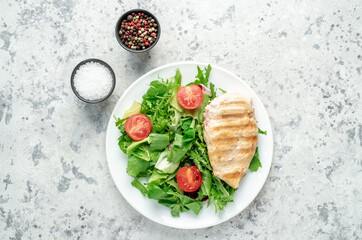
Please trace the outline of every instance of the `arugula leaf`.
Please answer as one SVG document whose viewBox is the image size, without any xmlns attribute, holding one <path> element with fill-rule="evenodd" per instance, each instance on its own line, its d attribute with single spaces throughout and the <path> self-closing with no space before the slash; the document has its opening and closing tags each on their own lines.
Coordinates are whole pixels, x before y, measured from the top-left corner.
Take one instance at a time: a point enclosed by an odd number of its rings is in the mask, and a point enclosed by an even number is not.
<svg viewBox="0 0 362 240">
<path fill-rule="evenodd" d="M 210 82 L 210 88 L 211 92 L 210 101 L 214 99 L 215 97 L 216 99 L 216 92 L 214 86 L 214 84 Z"/>
<path fill-rule="evenodd" d="M 198 80 L 201 82 L 196 85 L 201 84 L 202 84 L 206 86 L 208 85 L 208 81 L 211 69 L 210 63 L 204 70 L 201 70 L 200 67 L 197 67 L 198 73 L 196 77 L 196 78 L 200 79 Z"/>
<path fill-rule="evenodd" d="M 176 69 L 176 74 L 174 78 L 175 78 L 175 80 L 173 84 L 170 84 L 169 93 L 170 91 L 171 96 L 169 100 L 170 105 L 180 112 L 183 112 L 183 109 L 179 104 L 177 100 L 177 92 L 178 90 L 181 86 L 181 79 L 182 77 L 180 72 L 179 69 Z"/>
<path fill-rule="evenodd" d="M 182 76 L 180 71 L 177 67 L 176 72 L 175 79 L 175 83 L 177 86 L 181 86 L 181 82 Z"/>
<path fill-rule="evenodd" d="M 209 159 L 197 150 L 195 149 L 191 151 L 190 158 L 191 159 L 193 160 L 196 166 L 198 166 L 198 167 L 201 172 L 205 172 L 203 171 L 205 168 L 205 171 L 209 170 L 211 171 L 212 169 L 208 160 Z M 196 144 L 199 142 L 195 142 Z M 204 168 L 202 167 L 203 165 L 204 167 Z M 205 159 L 206 158 L 206 161 Z"/>
<path fill-rule="evenodd" d="M 203 142 L 204 142 L 203 134 L 203 130 L 202 125 L 200 125 L 200 124 L 196 126 L 197 135 L 198 135 L 200 141 Z"/>
<path fill-rule="evenodd" d="M 200 70 L 202 69 L 198 66 L 197 67 L 198 75 L 197 73 L 196 78 L 199 80 L 195 80 L 195 81 L 188 84 L 187 85 L 195 84 L 196 85 L 202 84 L 206 86 L 208 86 L 209 78 L 210 73 L 212 69 L 210 63 L 204 70 Z"/>
<path fill-rule="evenodd" d="M 192 159 L 194 163 L 197 167 L 201 173 L 204 172 L 204 169 L 201 164 L 201 160 L 200 162 L 199 160 L 201 157 L 197 155 L 196 154 L 194 149 L 192 152 L 191 150 L 190 159 Z"/>
<path fill-rule="evenodd" d="M 126 118 L 123 119 L 117 118 L 114 116 L 114 117 L 116 121 L 115 123 L 116 127 L 118 127 L 121 132 L 124 131 L 125 131 L 124 128 L 124 124 L 126 120 Z"/>
<path fill-rule="evenodd" d="M 262 166 L 262 165 L 260 161 L 258 151 L 258 147 L 257 147 L 254 155 L 252 160 L 251 161 L 249 166 L 249 170 L 252 172 L 256 172 L 260 166 L 261 168 Z"/>
<path fill-rule="evenodd" d="M 218 188 L 225 196 L 229 196 L 230 195 L 228 191 L 226 190 L 221 181 L 218 177 L 214 176 L 213 175 L 213 179 L 215 183 L 215 184 Z"/>
<path fill-rule="evenodd" d="M 191 210 L 197 215 L 202 208 L 202 203 L 199 201 L 192 199 L 191 198 L 184 195 L 179 195 L 180 200 L 183 206 L 186 207 L 186 210 L 190 209 Z"/>
<path fill-rule="evenodd" d="M 168 121 L 163 117 L 158 117 L 155 123 L 155 119 L 151 118 L 152 130 L 153 133 L 163 133 L 166 129 L 168 125 Z"/>
<path fill-rule="evenodd" d="M 189 210 L 186 206 L 182 205 L 181 206 L 181 212 L 187 212 Z"/>
<path fill-rule="evenodd" d="M 147 188 L 136 178 L 131 182 L 131 183 L 133 187 L 137 188 L 142 194 L 142 195 L 146 196 L 148 192 Z"/>
<path fill-rule="evenodd" d="M 182 204 L 185 205 L 193 202 L 194 200 L 187 196 L 183 195 L 179 195 L 179 198 Z"/>
<path fill-rule="evenodd" d="M 260 134 L 267 135 L 267 131 L 264 131 L 259 128 L 258 129 L 258 133 Z"/>
<path fill-rule="evenodd" d="M 196 77 L 197 78 L 199 79 L 200 83 L 196 85 L 202 84 L 206 86 L 207 86 L 208 83 L 206 79 L 205 78 L 203 71 L 201 70 L 199 66 L 197 66 L 198 73 Z"/>
<path fill-rule="evenodd" d="M 159 200 L 165 198 L 167 196 L 166 192 L 165 192 L 158 186 L 155 186 L 151 187 L 148 191 L 148 197 L 151 199 Z"/>
<path fill-rule="evenodd" d="M 120 131 L 122 135 L 118 138 L 118 144 L 121 150 L 122 150 L 125 154 L 127 149 L 131 144 L 133 140 L 128 136 L 125 130 L 124 124 L 126 120 L 127 119 L 123 119 L 117 118 L 114 115 L 115 120 L 116 120 L 115 124 L 116 126 Z"/>
<path fill-rule="evenodd" d="M 175 217 L 179 217 L 180 215 L 181 208 L 180 204 L 176 204 L 171 210 L 171 215 Z"/>
<path fill-rule="evenodd" d="M 226 93 L 227 91 L 223 89 L 219 88 L 218 88 L 222 93 Z"/>
<path fill-rule="evenodd" d="M 144 99 L 150 99 L 158 97 L 164 95 L 166 91 L 166 87 L 167 88 L 165 84 L 157 80 L 150 82 L 150 87 L 147 92 L 146 95 L 143 96 Z"/>
<path fill-rule="evenodd" d="M 210 64 L 209 63 L 206 69 L 205 67 L 205 78 L 207 84 L 209 80 L 209 76 L 212 69 Z M 206 86 L 205 83 L 204 85 Z"/>
<path fill-rule="evenodd" d="M 147 170 L 150 166 L 150 164 L 149 162 L 137 157 L 133 155 L 130 155 L 128 158 L 127 171 L 128 174 L 134 177 L 138 177 L 145 174 Z"/>
<path fill-rule="evenodd" d="M 207 170 L 202 172 L 202 182 L 200 190 L 202 195 L 205 196 L 209 196 L 211 195 L 212 181 L 211 173 Z"/>
<path fill-rule="evenodd" d="M 211 192 L 211 196 L 215 206 L 215 211 L 217 212 L 223 210 L 225 206 L 226 206 L 228 202 L 233 202 L 233 201 L 232 197 L 235 191 L 235 189 L 234 189 L 225 183 L 221 182 L 221 180 L 214 176 L 213 175 L 213 179 L 215 183 L 216 184 L 212 186 Z"/>
<path fill-rule="evenodd" d="M 177 201 L 177 200 L 170 198 L 168 199 L 162 199 L 158 200 L 158 203 L 170 208 L 172 208 L 176 205 Z"/>
<path fill-rule="evenodd" d="M 233 202 L 233 199 L 230 197 L 219 196 L 215 197 L 214 195 L 213 200 L 215 207 L 215 211 L 217 212 L 223 210 L 224 208 L 227 204 L 227 203 L 232 202 Z M 211 190 L 215 191 L 217 190 L 213 189 Z M 214 192 L 213 194 L 215 194 Z"/>
<path fill-rule="evenodd" d="M 191 203 L 185 205 L 188 209 L 192 210 L 197 216 L 198 214 L 202 208 L 202 203 L 199 201 L 195 201 Z"/>
<path fill-rule="evenodd" d="M 172 180 L 167 181 L 168 184 L 172 186 L 176 189 L 178 193 L 183 194 L 183 192 L 179 187 L 175 180 L 171 179 Z"/>
</svg>

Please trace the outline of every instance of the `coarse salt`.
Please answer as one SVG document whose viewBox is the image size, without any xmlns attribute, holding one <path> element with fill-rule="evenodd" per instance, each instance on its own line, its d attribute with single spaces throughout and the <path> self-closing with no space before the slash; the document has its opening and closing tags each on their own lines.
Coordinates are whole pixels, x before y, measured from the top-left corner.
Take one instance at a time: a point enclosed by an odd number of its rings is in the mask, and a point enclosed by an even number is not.
<svg viewBox="0 0 362 240">
<path fill-rule="evenodd" d="M 76 72 L 74 79 L 74 86 L 79 95 L 84 98 L 88 100 L 98 100 L 103 98 L 111 91 L 113 79 L 111 73 L 108 68 L 101 64 L 96 62 L 88 62 L 80 67 Z"/>
</svg>

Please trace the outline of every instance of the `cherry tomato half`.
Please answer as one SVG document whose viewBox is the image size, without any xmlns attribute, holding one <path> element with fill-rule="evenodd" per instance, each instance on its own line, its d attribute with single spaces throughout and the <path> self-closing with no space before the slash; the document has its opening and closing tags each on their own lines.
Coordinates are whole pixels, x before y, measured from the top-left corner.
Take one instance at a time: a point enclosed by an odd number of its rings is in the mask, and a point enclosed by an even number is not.
<svg viewBox="0 0 362 240">
<path fill-rule="evenodd" d="M 196 85 L 189 85 L 191 86 L 186 86 L 180 87 L 177 93 L 177 98 L 178 102 L 183 108 L 188 109 L 194 109 L 198 108 L 201 104 L 203 100 L 203 93 L 200 87 Z"/>
<path fill-rule="evenodd" d="M 125 129 L 129 137 L 136 141 L 139 141 L 144 139 L 145 138 L 150 134 L 152 126 L 150 121 L 147 116 L 146 116 L 142 114 L 136 114 L 131 116 L 126 120 L 125 125 Z"/>
<path fill-rule="evenodd" d="M 185 166 L 181 168 L 180 168 L 177 173 L 177 182 L 181 190 L 185 191 L 186 192 L 193 192 L 197 190 L 201 185 L 202 181 L 202 176 L 199 170 L 196 166 Z"/>
</svg>

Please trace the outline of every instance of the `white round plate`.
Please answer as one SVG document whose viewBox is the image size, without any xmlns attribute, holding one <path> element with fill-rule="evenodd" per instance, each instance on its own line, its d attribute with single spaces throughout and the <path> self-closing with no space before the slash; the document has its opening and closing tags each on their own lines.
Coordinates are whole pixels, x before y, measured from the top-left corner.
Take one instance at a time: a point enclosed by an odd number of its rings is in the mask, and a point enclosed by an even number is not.
<svg viewBox="0 0 362 240">
<path fill-rule="evenodd" d="M 234 202 L 228 204 L 223 211 L 216 213 L 212 202 L 208 208 L 205 201 L 204 206 L 198 216 L 191 212 L 192 211 L 181 213 L 179 217 L 172 217 L 170 213 L 170 209 L 142 195 L 138 189 L 134 188 L 131 184 L 133 178 L 126 173 L 127 161 L 127 157 L 120 149 L 118 145 L 118 140 L 120 132 L 115 125 L 115 121 L 113 116 L 122 117 L 126 109 L 130 107 L 135 100 L 141 102 L 142 96 L 149 88 L 148 84 L 159 77 L 166 79 L 175 75 L 176 68 L 179 68 L 182 75 L 182 86 L 194 80 L 197 73 L 197 66 L 203 69 L 208 64 L 196 62 L 179 62 L 162 66 L 151 71 L 142 76 L 131 85 L 124 93 L 116 105 L 109 120 L 106 137 L 106 152 L 109 169 L 112 177 L 118 189 L 127 202 L 140 213 L 149 219 L 160 224 L 171 227 L 183 229 L 193 229 L 204 228 L 219 224 L 235 216 L 248 206 L 258 194 L 265 182 L 269 172 L 272 160 L 273 152 L 273 139 L 270 121 L 267 113 L 262 103 L 254 91 L 242 80 L 235 75 L 222 68 L 212 65 L 212 69 L 209 80 L 217 86 L 227 91 L 237 90 L 252 96 L 255 113 L 259 128 L 267 131 L 267 136 L 259 134 L 258 144 L 260 160 L 263 168 L 259 168 L 257 172 L 252 173 L 248 171 L 241 181 L 237 190 L 234 194 Z"/>
</svg>

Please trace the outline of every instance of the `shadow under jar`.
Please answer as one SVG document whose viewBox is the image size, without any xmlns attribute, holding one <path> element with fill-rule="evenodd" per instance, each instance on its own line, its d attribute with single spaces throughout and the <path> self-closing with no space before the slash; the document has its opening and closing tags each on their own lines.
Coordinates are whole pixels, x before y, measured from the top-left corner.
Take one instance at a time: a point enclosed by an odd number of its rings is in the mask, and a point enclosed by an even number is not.
<svg viewBox="0 0 362 240">
<path fill-rule="evenodd" d="M 128 51 L 136 53 L 140 53 L 148 51 L 156 45 L 159 39 L 161 34 L 161 30 L 159 22 L 157 18 L 151 13 L 145 10 L 139 9 L 134 9 L 129 11 L 128 11 L 121 16 L 117 22 L 115 30 L 115 33 L 117 40 L 122 47 Z"/>
</svg>

